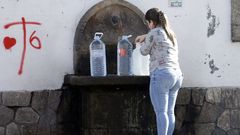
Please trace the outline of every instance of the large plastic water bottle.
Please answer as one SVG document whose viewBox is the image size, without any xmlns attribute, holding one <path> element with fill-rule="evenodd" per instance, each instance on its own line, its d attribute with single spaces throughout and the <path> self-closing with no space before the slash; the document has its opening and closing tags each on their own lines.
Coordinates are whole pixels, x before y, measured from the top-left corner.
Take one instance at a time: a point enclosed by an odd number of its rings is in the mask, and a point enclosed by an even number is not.
<svg viewBox="0 0 240 135">
<path fill-rule="evenodd" d="M 133 47 L 131 43 L 128 39 L 129 38 L 133 35 L 128 35 L 130 36 L 122 36 L 122 38 L 123 39 L 119 40 L 117 48 L 117 74 L 121 76 L 128 75 L 132 75 L 132 51 Z"/>
<path fill-rule="evenodd" d="M 96 32 L 94 38 L 94 39 L 91 43 L 89 48 L 90 52 L 90 66 L 91 76 L 106 76 L 107 73 L 106 68 L 106 57 L 105 44 L 100 40 L 103 34 L 104 33 Z"/>
<path fill-rule="evenodd" d="M 145 56 L 142 55 L 140 51 L 141 46 L 139 42 L 138 44 L 137 42 L 136 47 L 133 51 L 132 58 L 133 56 L 133 74 L 136 75 L 149 75 L 149 66 L 150 60 L 149 62 L 150 57 L 149 55 Z"/>
</svg>

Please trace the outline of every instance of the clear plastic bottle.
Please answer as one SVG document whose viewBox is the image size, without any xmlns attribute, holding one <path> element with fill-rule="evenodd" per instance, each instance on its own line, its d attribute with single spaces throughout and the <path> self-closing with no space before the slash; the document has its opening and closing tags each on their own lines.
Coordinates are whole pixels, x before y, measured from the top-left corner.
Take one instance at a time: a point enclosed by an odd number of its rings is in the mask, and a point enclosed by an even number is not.
<svg viewBox="0 0 240 135">
<path fill-rule="evenodd" d="M 106 76 L 107 73 L 106 68 L 106 57 L 105 44 L 100 40 L 103 34 L 104 33 L 96 32 L 94 38 L 94 39 L 91 43 L 89 48 L 90 52 L 90 66 L 91 76 Z"/>
<path fill-rule="evenodd" d="M 132 75 L 132 53 L 133 47 L 131 43 L 128 39 L 129 38 L 133 35 L 128 35 L 130 36 L 122 36 L 122 38 L 123 39 L 119 40 L 117 48 L 117 74 L 121 76 L 128 75 Z"/>
<path fill-rule="evenodd" d="M 140 51 L 140 47 L 141 47 L 140 43 L 136 43 L 136 47 L 133 51 L 133 55 L 132 53 L 133 59 L 133 74 L 136 75 L 149 75 L 149 61 L 150 57 L 149 55 L 145 56 L 142 55 Z"/>
</svg>

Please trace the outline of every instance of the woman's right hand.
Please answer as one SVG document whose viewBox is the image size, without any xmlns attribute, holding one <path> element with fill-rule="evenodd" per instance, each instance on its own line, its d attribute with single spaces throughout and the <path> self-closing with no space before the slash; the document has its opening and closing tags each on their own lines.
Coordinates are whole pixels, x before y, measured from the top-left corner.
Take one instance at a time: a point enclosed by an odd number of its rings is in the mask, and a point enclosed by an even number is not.
<svg viewBox="0 0 240 135">
<path fill-rule="evenodd" d="M 146 35 L 146 34 L 138 36 L 135 38 L 135 43 L 141 43 L 145 41 Z"/>
</svg>

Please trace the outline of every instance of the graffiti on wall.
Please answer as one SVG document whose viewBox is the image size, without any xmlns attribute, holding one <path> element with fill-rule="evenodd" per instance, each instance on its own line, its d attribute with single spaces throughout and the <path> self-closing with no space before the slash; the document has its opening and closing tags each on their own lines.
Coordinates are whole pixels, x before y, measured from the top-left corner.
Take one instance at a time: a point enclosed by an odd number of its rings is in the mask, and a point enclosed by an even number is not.
<svg viewBox="0 0 240 135">
<path fill-rule="evenodd" d="M 23 38 L 23 46 L 21 60 L 18 71 L 18 75 L 21 75 L 23 72 L 24 62 L 26 54 L 27 48 L 27 44 L 30 44 L 30 46 L 36 49 L 41 49 L 42 46 L 40 38 L 36 36 L 36 31 L 34 30 L 28 38 L 27 34 L 28 35 L 27 31 L 27 27 L 31 25 L 31 26 L 35 25 L 34 26 L 38 25 L 37 26 L 41 25 L 41 23 L 37 22 L 26 21 L 24 17 L 22 17 L 22 20 L 18 22 L 12 22 L 5 25 L 4 24 L 4 29 L 6 29 L 6 30 L 17 25 L 21 25 L 22 26 Z M 16 45 L 17 45 L 17 41 L 15 37 L 7 36 L 5 36 L 3 40 L 3 44 L 6 50 L 9 50 Z"/>
</svg>

